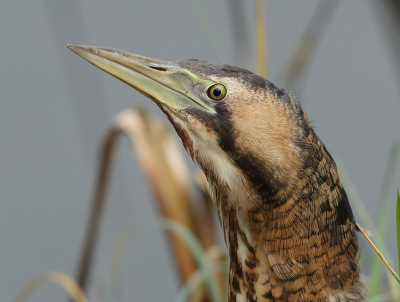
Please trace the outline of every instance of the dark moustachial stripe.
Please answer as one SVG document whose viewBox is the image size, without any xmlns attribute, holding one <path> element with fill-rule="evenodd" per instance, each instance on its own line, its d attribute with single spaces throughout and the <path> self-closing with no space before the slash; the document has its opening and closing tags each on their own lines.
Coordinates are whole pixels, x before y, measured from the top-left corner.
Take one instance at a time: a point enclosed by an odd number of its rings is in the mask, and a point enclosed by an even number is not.
<svg viewBox="0 0 400 302">
<path fill-rule="evenodd" d="M 263 163 L 256 156 L 249 153 L 245 154 L 239 152 L 236 146 L 235 135 L 235 130 L 231 121 L 231 113 L 222 101 L 215 106 L 217 116 L 195 108 L 187 109 L 208 127 L 212 128 L 219 137 L 219 143 L 222 149 L 232 158 L 235 163 L 247 176 L 250 182 L 253 186 L 264 202 L 274 203 L 274 207 L 280 206 L 283 201 L 276 200 L 275 195 L 283 188 L 284 184 L 275 179 L 271 173 L 265 169 Z M 341 186 L 342 197 L 338 205 L 338 224 L 345 224 L 347 219 L 354 222 L 354 217 L 345 192 Z M 310 150 L 310 144 L 303 140 L 296 145 L 311 151 L 312 160 L 305 160 L 305 164 L 313 167 L 317 172 L 318 164 L 323 158 L 322 150 L 316 150 L 313 144 Z M 298 110 L 300 121 L 304 131 L 305 136 L 313 136 L 313 139 L 318 139 L 311 127 L 309 127 L 305 121 L 303 110 L 299 105 Z M 318 186 L 325 182 L 329 182 L 329 175 L 319 178 Z M 333 160 L 326 148 L 322 145 L 324 150 L 333 163 Z M 282 101 L 288 102 L 288 95 L 283 95 Z M 314 191 L 310 191 L 310 197 Z M 309 156 L 311 152 L 306 152 Z"/>
<path fill-rule="evenodd" d="M 231 113 L 224 102 L 220 102 L 214 107 L 218 114 L 211 114 L 196 108 L 192 108 L 186 109 L 205 125 L 213 130 L 218 136 L 218 141 L 220 146 L 231 158 L 235 163 L 239 169 L 243 171 L 262 201 L 268 202 L 275 207 L 279 206 L 286 201 L 274 198 L 278 192 L 284 188 L 285 184 L 276 179 L 270 171 L 266 169 L 263 160 L 256 155 L 249 152 L 245 153 L 240 152 L 236 144 L 236 139 L 235 129 L 233 125 L 231 117 Z M 304 136 L 308 136 L 312 130 L 309 125 L 305 122 L 305 118 L 302 107 L 299 105 L 293 110 L 297 110 L 300 124 L 303 129 Z M 260 88 L 271 87 L 267 89 L 275 89 L 274 93 L 283 96 L 279 99 L 283 102 L 290 102 L 290 97 L 277 88 L 271 83 L 262 78 L 264 85 L 257 86 Z M 302 140 L 297 142 L 297 146 L 308 148 L 307 143 Z M 296 144 L 296 140 L 292 143 Z"/>
<path fill-rule="evenodd" d="M 264 168 L 262 161 L 257 158 L 257 156 L 249 154 L 250 153 L 244 154 L 238 151 L 236 145 L 234 129 L 233 125 L 230 119 L 230 113 L 227 109 L 224 103 L 219 103 L 215 108 L 217 112 L 217 116 L 195 108 L 190 108 L 186 110 L 194 115 L 208 127 L 212 128 L 218 136 L 218 141 L 220 146 L 230 157 L 238 167 L 241 170 L 245 173 L 255 189 L 264 201 L 268 200 L 272 201 L 281 188 L 283 184 L 273 177 L 271 173 Z"/>
<path fill-rule="evenodd" d="M 259 223 L 275 232 L 275 237 L 263 237 L 264 249 L 269 249 L 270 253 L 286 253 L 287 250 L 296 249 L 296 240 L 303 241 L 318 236 L 325 239 L 310 247 L 315 252 L 303 255 L 298 254 L 295 261 L 299 265 L 308 265 L 313 261 L 324 264 L 318 268 L 285 276 L 274 286 L 285 286 L 285 290 L 270 285 L 270 290 L 259 295 L 254 289 L 259 277 L 255 272 L 259 264 L 255 251 L 247 242 L 246 238 L 240 238 L 248 248 L 248 253 L 242 264 L 238 258 L 238 236 L 242 236 L 233 210 L 229 210 L 229 252 L 231 261 L 229 301 L 235 301 L 243 286 L 245 293 L 245 300 L 253 302 L 262 297 L 271 301 L 286 301 L 291 297 L 301 297 L 306 294 L 313 295 L 315 301 L 325 301 L 327 296 L 323 292 L 325 287 L 321 286 L 307 292 L 305 288 L 287 287 L 304 276 L 312 280 L 323 271 L 329 281 L 329 288 L 342 291 L 346 283 L 354 275 L 354 280 L 358 280 L 358 241 L 354 234 L 354 217 L 346 194 L 338 176 L 333 159 L 312 128 L 304 111 L 292 96 L 279 89 L 270 82 L 243 69 L 220 64 L 189 60 L 180 62 L 181 65 L 194 73 L 213 75 L 224 77 L 233 77 L 255 91 L 264 90 L 276 97 L 277 101 L 282 102 L 296 123 L 298 131 L 292 142 L 298 149 L 303 166 L 299 166 L 297 174 L 300 185 L 289 190 L 286 183 L 281 183 L 265 166 L 264 160 L 248 151 L 241 152 L 236 139 L 238 135 L 232 121 L 234 112 L 230 112 L 229 108 L 223 100 L 214 106 L 216 115 L 196 108 L 189 108 L 185 110 L 217 135 L 219 146 L 231 158 L 235 164 L 246 176 L 254 191 L 262 202 L 265 213 L 263 221 L 252 221 L 253 224 Z M 284 232 L 291 225 L 277 214 L 290 197 L 297 201 L 292 205 L 285 207 L 285 215 L 300 205 L 305 209 L 312 206 L 315 212 L 311 215 L 302 216 L 302 223 L 309 226 L 312 219 L 320 219 L 319 229 L 297 235 Z M 271 271 L 281 275 L 283 270 L 295 266 L 289 258 L 284 264 L 277 264 L 270 267 Z M 327 247 L 336 249 L 334 258 L 326 260 Z M 286 189 L 286 197 L 278 199 L 276 195 Z M 274 224 L 274 219 L 281 219 L 282 224 Z M 321 186 L 327 188 L 327 191 L 320 191 Z M 340 271 L 336 271 L 335 265 L 340 266 Z M 281 245 L 276 251 L 276 244 Z M 185 135 L 182 140 L 188 140 Z M 177 131 L 184 131 L 178 127 Z"/>
</svg>

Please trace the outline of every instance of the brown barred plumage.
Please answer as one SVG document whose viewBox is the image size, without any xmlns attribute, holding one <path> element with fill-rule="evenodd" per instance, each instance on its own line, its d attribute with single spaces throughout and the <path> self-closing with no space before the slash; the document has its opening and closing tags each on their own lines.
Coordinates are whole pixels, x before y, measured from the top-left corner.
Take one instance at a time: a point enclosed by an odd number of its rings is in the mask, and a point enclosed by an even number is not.
<svg viewBox="0 0 400 302">
<path fill-rule="evenodd" d="M 355 220 L 334 161 L 314 131 L 305 112 L 292 96 L 277 88 L 270 82 L 246 70 L 226 65 L 194 60 L 163 62 L 116 50 L 84 45 L 71 45 L 71 49 L 95 65 L 122 80 L 155 101 L 167 116 L 181 138 L 184 146 L 192 158 L 204 172 L 210 184 L 229 249 L 230 262 L 229 283 L 229 301 L 332 301 L 363 301 L 366 289 L 359 281 L 359 251 Z M 209 91 L 216 84 L 223 85 L 228 93 L 219 90 L 214 101 Z"/>
</svg>

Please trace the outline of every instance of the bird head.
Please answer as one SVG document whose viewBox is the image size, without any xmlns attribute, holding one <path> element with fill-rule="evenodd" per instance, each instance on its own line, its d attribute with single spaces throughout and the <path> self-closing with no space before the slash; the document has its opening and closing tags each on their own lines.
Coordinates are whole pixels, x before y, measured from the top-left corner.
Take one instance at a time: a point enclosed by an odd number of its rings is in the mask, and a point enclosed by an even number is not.
<svg viewBox="0 0 400 302">
<path fill-rule="evenodd" d="M 290 186 L 300 159 L 307 148 L 304 148 L 310 125 L 307 117 L 291 95 L 285 93 L 263 78 L 247 70 L 229 65 L 193 60 L 185 60 L 169 62 L 157 60 L 114 49 L 87 45 L 67 45 L 71 50 L 94 65 L 124 82 L 154 101 L 167 116 L 182 140 L 184 146 L 192 158 L 204 171 L 212 187 L 219 183 L 227 185 L 235 197 L 230 199 L 230 203 L 259 202 L 261 194 L 268 194 L 270 198 L 283 198 L 275 195 L 286 192 L 281 189 Z M 254 196 L 244 198 L 243 193 Z"/>
<path fill-rule="evenodd" d="M 205 173 L 215 200 L 222 225 L 229 242 L 230 266 L 230 281 L 229 301 L 257 300 L 286 301 L 360 301 L 364 294 L 363 286 L 359 281 L 359 253 L 355 221 L 333 159 L 312 129 L 308 117 L 292 95 L 277 88 L 270 82 L 247 70 L 227 65 L 193 60 L 167 62 L 156 60 L 114 49 L 85 45 L 67 45 L 71 50 L 94 65 L 124 82 L 154 101 L 168 117 L 191 157 Z"/>
</svg>

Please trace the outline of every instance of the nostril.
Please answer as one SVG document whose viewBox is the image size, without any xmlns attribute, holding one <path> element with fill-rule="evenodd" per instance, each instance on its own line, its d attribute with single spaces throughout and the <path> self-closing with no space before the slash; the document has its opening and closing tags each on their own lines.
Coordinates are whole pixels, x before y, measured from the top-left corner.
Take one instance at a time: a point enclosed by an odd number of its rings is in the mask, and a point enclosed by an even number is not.
<svg viewBox="0 0 400 302">
<path fill-rule="evenodd" d="M 148 66 L 151 68 L 159 71 L 163 71 L 164 72 L 168 70 L 168 69 L 162 67 Z"/>
</svg>

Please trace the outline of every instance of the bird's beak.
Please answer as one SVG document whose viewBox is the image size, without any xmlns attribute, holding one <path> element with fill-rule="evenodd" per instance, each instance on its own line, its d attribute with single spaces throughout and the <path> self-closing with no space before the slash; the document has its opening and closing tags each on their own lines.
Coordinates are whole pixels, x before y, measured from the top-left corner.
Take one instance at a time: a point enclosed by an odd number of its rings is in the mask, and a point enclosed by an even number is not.
<svg viewBox="0 0 400 302">
<path fill-rule="evenodd" d="M 77 44 L 70 44 L 66 46 L 80 56 L 92 64 L 124 82 L 151 99 L 165 105 L 169 108 L 178 111 L 190 107 L 194 107 L 214 113 L 214 108 L 206 101 L 200 95 L 204 96 L 208 87 L 216 83 L 202 79 L 173 62 L 165 62 L 114 49 L 89 45 Z"/>
</svg>

